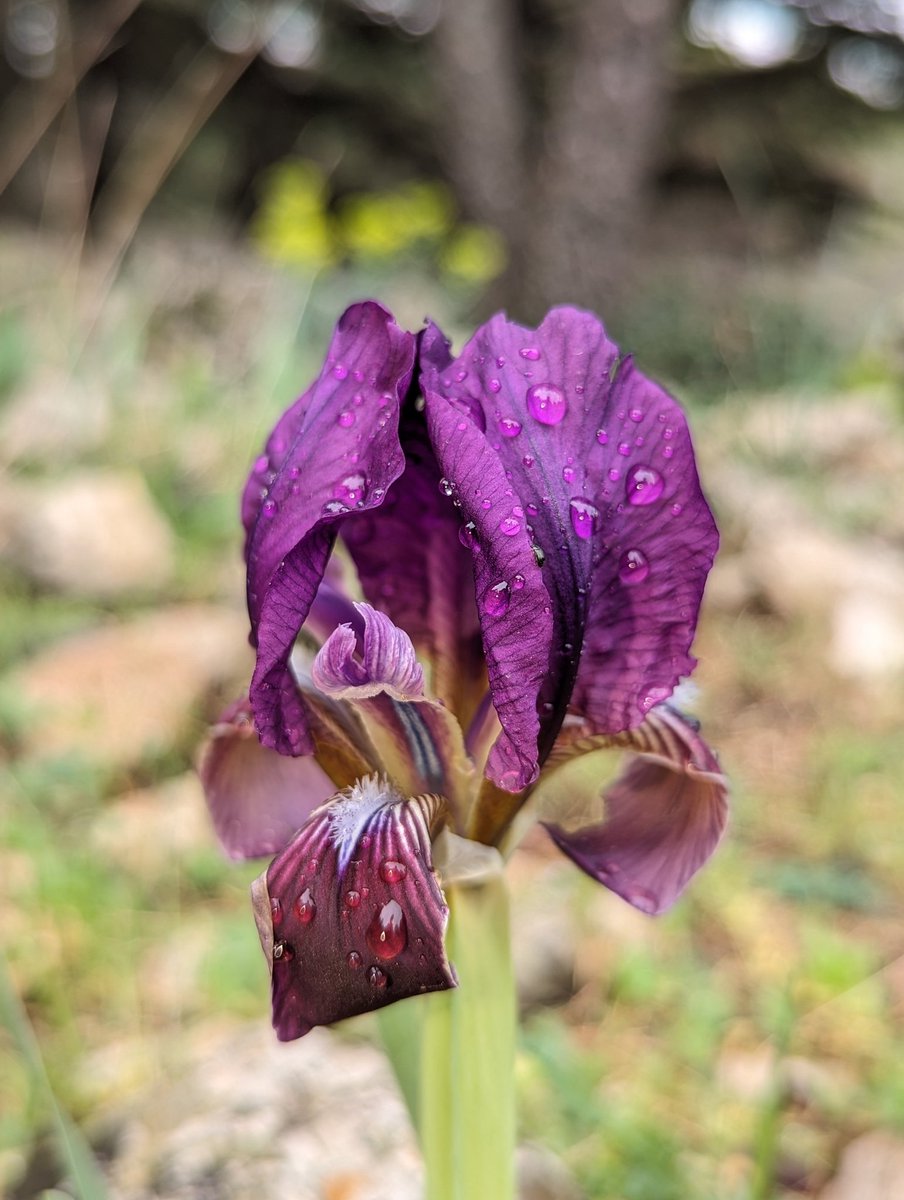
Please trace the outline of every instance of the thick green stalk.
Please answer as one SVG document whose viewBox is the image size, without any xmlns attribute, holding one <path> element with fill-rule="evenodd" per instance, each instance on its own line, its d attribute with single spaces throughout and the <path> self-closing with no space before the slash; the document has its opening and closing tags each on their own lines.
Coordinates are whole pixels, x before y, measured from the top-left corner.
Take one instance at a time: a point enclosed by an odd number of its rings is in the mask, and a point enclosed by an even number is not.
<svg viewBox="0 0 904 1200">
<path fill-rule="evenodd" d="M 459 976 L 460 987 L 397 1008 L 420 1008 L 416 1021 L 409 1024 L 404 1061 L 396 1065 L 409 1106 L 414 1110 L 427 1172 L 426 1200 L 511 1200 L 514 1194 L 515 1107 L 514 1069 L 517 1014 L 509 935 L 508 898 L 502 873 L 472 886 L 460 883 L 445 889 L 451 913 L 446 947 Z M 395 1061 L 400 1039 L 390 1033 L 386 1045 Z M 413 1060 L 414 1040 L 418 1044 L 419 1072 Z"/>
</svg>

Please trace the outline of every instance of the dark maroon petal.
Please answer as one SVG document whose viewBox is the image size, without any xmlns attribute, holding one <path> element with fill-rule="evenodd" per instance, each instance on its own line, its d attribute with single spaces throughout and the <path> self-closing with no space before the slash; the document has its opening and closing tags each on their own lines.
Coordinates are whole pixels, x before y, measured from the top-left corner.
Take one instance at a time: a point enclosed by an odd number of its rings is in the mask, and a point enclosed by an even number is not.
<svg viewBox="0 0 904 1200">
<path fill-rule="evenodd" d="M 358 572 L 365 598 L 409 634 L 415 647 L 429 669 L 428 691 L 446 704 L 467 726 L 485 690 L 486 680 L 474 593 L 469 535 L 465 520 L 445 486 L 415 394 L 410 394 L 402 412 L 399 434 L 406 456 L 405 472 L 390 488 L 378 513 L 351 516 L 341 529 Z M 449 362 L 448 345 L 433 326 L 421 336 L 421 355 L 436 363 Z"/>
<path fill-rule="evenodd" d="M 255 732 L 248 703 L 244 698 L 232 704 L 213 728 L 199 764 L 199 772 L 216 833 L 227 854 L 234 859 L 251 858 L 274 854 L 283 847 L 316 807 L 324 802 L 336 789 L 314 758 L 289 758 L 261 745 Z"/>
<path fill-rule="evenodd" d="M 248 605 L 258 657 L 249 695 L 262 743 L 287 754 L 309 753 L 311 744 L 299 699 L 287 666 L 293 642 L 310 609 L 326 567 L 336 529 L 349 514 L 377 507 L 405 465 L 398 437 L 398 409 L 410 382 L 415 348 L 414 337 L 397 328 L 389 313 L 371 301 L 351 307 L 339 321 L 320 378 L 278 423 L 267 445 L 267 466 L 259 459 L 242 502 L 247 531 Z"/>
<path fill-rule="evenodd" d="M 363 780 L 316 812 L 253 888 L 257 922 L 264 949 L 272 965 L 273 1024 L 281 1041 L 300 1037 L 316 1025 L 328 1024 L 422 993 L 447 989 L 457 983 L 443 946 L 448 910 L 432 870 L 430 826 L 441 819 L 442 800 L 434 796 L 404 800 L 373 776 Z"/>
<path fill-rule="evenodd" d="M 629 742 L 638 752 L 615 782 L 599 796 L 600 750 L 569 759 L 563 766 L 552 767 L 548 784 L 544 780 L 538 788 L 538 802 L 556 804 L 556 791 L 567 791 L 571 801 L 585 789 L 588 803 L 602 798 L 604 819 L 570 833 L 555 824 L 546 826 L 559 847 L 585 872 L 646 913 L 657 914 L 671 906 L 716 847 L 724 831 L 728 812 L 728 786 L 717 759 L 692 724 L 665 704 L 653 710 L 643 726 L 618 740 L 623 745 Z"/>
<path fill-rule="evenodd" d="M 387 617 L 367 604 L 355 604 L 354 608 L 364 624 L 363 635 L 360 639 L 350 624 L 339 625 L 332 633 L 316 656 L 312 668 L 312 680 L 318 689 L 338 699 L 350 695 L 357 699 L 363 699 L 383 693 L 401 701 L 424 697 L 423 673 L 410 638 Z"/>
<path fill-rule="evenodd" d="M 527 759 L 546 758 L 568 706 L 604 733 L 638 726 L 651 706 L 667 697 L 694 663 L 689 653 L 704 583 L 717 546 L 717 531 L 700 489 L 684 415 L 674 400 L 624 360 L 593 314 L 559 307 L 534 332 L 497 316 L 475 334 L 458 359 L 444 369 L 426 364 L 423 379 L 432 439 L 445 475 L 454 483 L 464 516 L 478 524 L 484 563 L 492 563 L 498 592 L 486 595 L 487 572 L 479 578 L 478 599 L 493 696 L 506 735 L 520 743 L 522 778 L 527 778 Z M 542 728 L 531 748 L 531 713 L 538 704 Z M 494 594 L 509 604 L 504 618 L 493 616 Z M 538 582 L 530 545 L 543 564 Z M 514 573 L 522 575 L 525 584 L 515 593 Z"/>
</svg>

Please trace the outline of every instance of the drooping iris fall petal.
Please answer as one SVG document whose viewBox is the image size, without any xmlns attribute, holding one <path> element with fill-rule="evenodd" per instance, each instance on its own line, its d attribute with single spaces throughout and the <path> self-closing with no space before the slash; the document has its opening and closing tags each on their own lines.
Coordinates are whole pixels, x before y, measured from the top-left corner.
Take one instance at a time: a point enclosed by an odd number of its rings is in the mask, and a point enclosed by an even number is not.
<svg viewBox="0 0 904 1200">
<path fill-rule="evenodd" d="M 278 852 L 314 810 L 334 792 L 335 786 L 313 757 L 289 758 L 261 745 L 255 731 L 248 702 L 243 698 L 229 707 L 212 730 L 199 765 L 199 772 L 216 833 L 226 853 L 233 859 L 260 857 Z"/>
<path fill-rule="evenodd" d="M 337 527 L 349 514 L 380 506 L 388 488 L 405 467 L 398 435 L 399 409 L 411 379 L 416 339 L 399 328 L 386 310 L 371 301 L 351 307 L 339 320 L 321 376 L 278 423 L 246 487 L 242 508 L 247 534 L 248 606 L 258 658 L 249 694 L 261 742 L 287 754 L 310 753 L 312 746 L 298 694 L 287 666 L 298 630 L 308 613 L 324 573 Z"/>
<path fill-rule="evenodd" d="M 728 810 L 728 785 L 717 760 L 692 723 L 666 704 L 653 709 L 642 726 L 613 740 L 611 744 L 629 748 L 637 753 L 613 784 L 601 791 L 599 780 L 605 776 L 605 761 L 612 749 L 591 749 L 602 741 L 599 737 L 555 751 L 535 794 L 540 809 L 603 810 L 594 822 L 569 831 L 554 823 L 546 826 L 556 843 L 582 870 L 646 913 L 657 914 L 670 907 L 715 849 L 725 829 Z"/>
<path fill-rule="evenodd" d="M 516 786 L 523 787 L 549 752 L 567 711 L 579 712 L 596 731 L 612 733 L 635 727 L 693 666 L 690 650 L 705 579 L 718 544 L 715 525 L 700 489 L 685 419 L 675 400 L 620 357 L 596 316 L 569 308 L 557 308 L 533 331 L 498 316 L 477 331 L 458 358 L 443 370 L 421 357 L 428 424 L 439 461 L 476 532 L 478 604 L 493 697 L 504 730 L 490 758 L 490 777 L 504 785 L 501 754 L 507 747 L 519 757 Z"/>
<path fill-rule="evenodd" d="M 273 1024 L 281 1041 L 301 1037 L 315 1025 L 328 1024 L 421 993 L 446 989 L 457 983 L 443 946 L 448 910 L 432 870 L 430 829 L 439 816 L 442 800 L 429 796 L 404 801 L 383 781 L 369 776 L 316 812 L 253 887 L 255 912 L 263 948 L 272 969 Z"/>
</svg>

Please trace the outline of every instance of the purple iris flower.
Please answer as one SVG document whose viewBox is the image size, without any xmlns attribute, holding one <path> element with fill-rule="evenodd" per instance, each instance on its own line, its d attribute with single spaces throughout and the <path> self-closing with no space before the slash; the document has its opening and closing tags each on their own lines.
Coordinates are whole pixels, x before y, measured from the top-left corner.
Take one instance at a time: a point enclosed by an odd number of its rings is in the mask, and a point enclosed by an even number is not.
<svg viewBox="0 0 904 1200">
<path fill-rule="evenodd" d="M 529 804 L 562 850 L 584 871 L 645 912 L 658 914 L 673 902 L 719 842 L 727 816 L 727 783 L 695 724 L 669 703 L 674 687 L 695 665 L 689 649 L 719 536 L 698 480 L 688 428 L 678 403 L 619 353 L 595 315 L 558 307 L 533 331 L 497 315 L 477 331 L 456 359 L 435 324 L 416 336 L 401 330 L 382 306 L 365 301 L 341 316 L 319 378 L 279 419 L 249 478 L 242 500 L 251 638 L 258 657 L 248 696 L 225 713 L 204 754 L 202 775 L 218 836 L 234 858 L 277 854 L 253 890 L 258 928 L 272 971 L 273 1021 L 280 1039 L 413 995 L 455 986 L 443 944 L 447 912 L 433 862 L 456 838 L 507 849 Z M 608 787 L 606 765 L 613 749 L 630 752 L 627 766 Z"/>
</svg>

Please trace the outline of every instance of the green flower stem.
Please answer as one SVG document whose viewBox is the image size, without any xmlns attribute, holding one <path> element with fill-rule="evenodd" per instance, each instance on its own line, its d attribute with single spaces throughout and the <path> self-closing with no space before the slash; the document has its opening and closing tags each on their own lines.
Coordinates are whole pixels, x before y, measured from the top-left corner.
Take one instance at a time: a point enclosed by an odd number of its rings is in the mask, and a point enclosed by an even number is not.
<svg viewBox="0 0 904 1200">
<path fill-rule="evenodd" d="M 445 888 L 451 914 L 446 946 L 460 980 L 459 988 L 383 1010 L 381 1022 L 387 1047 L 419 1133 L 427 1171 L 426 1200 L 510 1200 L 514 1196 L 516 1004 L 509 935 L 508 898 L 502 873 L 473 886 L 461 883 Z"/>
</svg>

